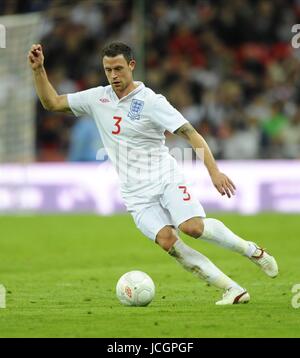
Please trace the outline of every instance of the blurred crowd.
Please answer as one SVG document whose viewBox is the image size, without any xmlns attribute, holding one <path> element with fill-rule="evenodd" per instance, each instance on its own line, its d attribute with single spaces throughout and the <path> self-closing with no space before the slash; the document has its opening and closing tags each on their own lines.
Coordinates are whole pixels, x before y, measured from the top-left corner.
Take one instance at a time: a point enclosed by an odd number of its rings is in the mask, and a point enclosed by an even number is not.
<svg viewBox="0 0 300 358">
<path fill-rule="evenodd" d="M 144 29 L 145 75 L 143 79 L 146 85 L 165 96 L 194 126 L 205 138 L 217 159 L 300 158 L 300 51 L 291 46 L 293 24 L 300 23 L 300 0 L 268 0 L 145 0 L 144 9 L 145 18 Z M 60 0 L 33 1 L 1 0 L 0 14 L 5 14 L 44 11 L 44 19 L 41 35 L 46 61 L 45 65 L 51 82 L 59 93 L 68 93 L 107 84 L 100 62 L 100 52 L 103 45 L 112 40 L 123 41 L 135 48 L 140 23 L 136 9 L 138 0 L 85 0 L 72 2 Z M 102 144 L 92 120 L 88 117 L 77 120 L 70 116 L 45 112 L 37 101 L 37 139 L 37 161 L 83 160 L 95 160 L 95 149 Z M 187 145 L 182 140 L 167 133 L 167 143 L 170 148 Z"/>
</svg>

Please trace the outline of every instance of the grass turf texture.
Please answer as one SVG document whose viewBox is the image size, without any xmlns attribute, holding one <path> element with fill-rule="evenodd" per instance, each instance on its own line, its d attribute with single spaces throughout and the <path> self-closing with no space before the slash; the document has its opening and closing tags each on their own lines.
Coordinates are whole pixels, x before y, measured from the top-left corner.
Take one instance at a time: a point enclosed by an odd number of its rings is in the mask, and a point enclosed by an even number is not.
<svg viewBox="0 0 300 358">
<path fill-rule="evenodd" d="M 300 281 L 299 253 L 300 249 L 299 232 L 299 216 L 293 215 L 262 214 L 257 216 L 215 215 L 242 237 L 255 241 L 268 248 L 278 260 L 280 275 L 275 279 L 270 279 L 261 272 L 258 267 L 245 258 L 211 244 L 185 237 L 186 242 L 206 255 L 227 274 L 249 290 L 251 297 L 250 304 L 221 307 L 213 303 L 221 297 L 221 291 L 207 285 L 183 269 L 170 257 L 137 230 L 130 216 L 124 215 L 109 217 L 85 216 L 60 216 L 0 217 L 0 282 L 7 288 L 7 309 L 0 309 L 0 337 L 300 337 L 299 322 L 300 309 L 294 309 L 291 305 L 291 287 Z M 150 274 L 156 285 L 156 296 L 149 307 L 123 307 L 115 297 L 115 285 L 121 274 L 134 269 L 142 270 Z"/>
</svg>

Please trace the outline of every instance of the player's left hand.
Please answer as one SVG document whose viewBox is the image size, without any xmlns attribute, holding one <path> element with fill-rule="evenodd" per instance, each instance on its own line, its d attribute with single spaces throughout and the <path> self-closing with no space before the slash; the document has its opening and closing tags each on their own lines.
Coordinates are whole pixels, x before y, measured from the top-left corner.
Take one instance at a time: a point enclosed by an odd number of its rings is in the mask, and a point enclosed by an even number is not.
<svg viewBox="0 0 300 358">
<path fill-rule="evenodd" d="M 235 195 L 235 192 L 236 188 L 234 184 L 229 177 L 228 177 L 224 174 L 220 172 L 217 172 L 210 176 L 215 187 L 220 193 L 221 195 L 225 195 L 225 193 L 229 199 L 232 195 Z"/>
</svg>

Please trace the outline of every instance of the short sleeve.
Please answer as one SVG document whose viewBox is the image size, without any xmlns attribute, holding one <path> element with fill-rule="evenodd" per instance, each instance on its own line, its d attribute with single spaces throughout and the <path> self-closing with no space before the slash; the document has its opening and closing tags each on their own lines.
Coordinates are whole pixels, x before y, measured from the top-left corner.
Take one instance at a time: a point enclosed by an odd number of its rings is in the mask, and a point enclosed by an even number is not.
<svg viewBox="0 0 300 358">
<path fill-rule="evenodd" d="M 94 97 L 96 88 L 92 88 L 90 89 L 70 94 L 67 95 L 69 106 L 73 113 L 77 116 L 87 115 L 91 116 L 92 114 L 91 104 Z"/>
<path fill-rule="evenodd" d="M 182 115 L 182 114 L 171 105 L 164 96 L 160 95 L 156 95 L 154 100 L 151 117 L 156 123 L 165 129 L 172 133 L 182 126 L 188 122 Z"/>
</svg>

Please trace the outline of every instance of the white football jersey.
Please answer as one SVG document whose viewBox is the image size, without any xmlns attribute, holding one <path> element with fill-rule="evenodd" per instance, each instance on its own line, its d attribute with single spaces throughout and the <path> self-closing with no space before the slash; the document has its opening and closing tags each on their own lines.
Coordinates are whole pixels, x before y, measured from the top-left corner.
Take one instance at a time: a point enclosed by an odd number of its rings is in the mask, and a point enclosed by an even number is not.
<svg viewBox="0 0 300 358">
<path fill-rule="evenodd" d="M 168 149 L 165 145 L 165 129 L 172 133 L 188 121 L 162 96 L 155 93 L 140 82 L 136 82 L 138 87 L 122 99 L 118 98 L 111 86 L 102 86 L 67 95 L 70 108 L 76 116 L 88 115 L 94 118 L 99 131 L 105 148 L 109 157 L 119 174 L 122 194 L 142 194 L 150 190 L 154 191 L 158 188 L 158 184 L 166 180 L 174 180 L 174 175 L 182 177 L 175 160 L 169 153 Z M 98 153 L 98 160 L 102 154 Z"/>
</svg>

